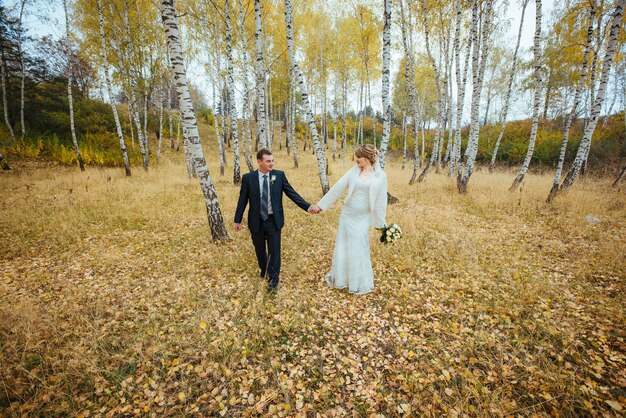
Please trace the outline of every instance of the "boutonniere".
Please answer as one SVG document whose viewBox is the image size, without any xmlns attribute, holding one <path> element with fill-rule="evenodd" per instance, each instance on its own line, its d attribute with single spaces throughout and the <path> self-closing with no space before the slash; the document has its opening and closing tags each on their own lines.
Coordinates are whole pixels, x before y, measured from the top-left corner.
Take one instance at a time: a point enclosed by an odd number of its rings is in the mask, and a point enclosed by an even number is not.
<svg viewBox="0 0 626 418">
<path fill-rule="evenodd" d="M 276 179 L 276 176 L 274 175 L 273 174 L 270 178 L 270 185 L 274 185 L 273 184 Z"/>
</svg>

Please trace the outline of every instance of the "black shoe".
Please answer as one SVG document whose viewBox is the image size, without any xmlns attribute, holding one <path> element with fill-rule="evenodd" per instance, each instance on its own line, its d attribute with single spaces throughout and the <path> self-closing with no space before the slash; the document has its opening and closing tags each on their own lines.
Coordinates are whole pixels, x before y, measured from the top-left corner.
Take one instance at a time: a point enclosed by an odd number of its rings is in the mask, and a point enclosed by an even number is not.
<svg viewBox="0 0 626 418">
<path fill-rule="evenodd" d="M 267 293 L 271 295 L 276 295 L 278 291 L 278 286 L 276 285 L 268 285 L 267 289 Z"/>
</svg>

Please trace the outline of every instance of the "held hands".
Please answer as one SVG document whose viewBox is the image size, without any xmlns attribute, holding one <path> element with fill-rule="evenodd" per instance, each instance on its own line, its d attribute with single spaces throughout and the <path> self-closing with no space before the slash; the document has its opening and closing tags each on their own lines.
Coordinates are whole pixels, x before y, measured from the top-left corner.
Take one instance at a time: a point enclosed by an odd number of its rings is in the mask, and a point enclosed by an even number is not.
<svg viewBox="0 0 626 418">
<path fill-rule="evenodd" d="M 322 210 L 319 206 L 315 205 L 311 205 L 308 209 L 307 211 L 312 214 L 318 214 L 322 212 Z"/>
</svg>

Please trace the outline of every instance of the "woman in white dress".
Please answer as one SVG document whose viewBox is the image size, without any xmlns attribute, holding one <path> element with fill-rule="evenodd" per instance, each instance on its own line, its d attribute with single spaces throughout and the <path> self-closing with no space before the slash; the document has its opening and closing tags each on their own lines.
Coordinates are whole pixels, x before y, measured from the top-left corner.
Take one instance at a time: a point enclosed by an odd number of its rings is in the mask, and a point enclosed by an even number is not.
<svg viewBox="0 0 626 418">
<path fill-rule="evenodd" d="M 329 191 L 316 205 L 321 211 L 327 211 L 338 198 L 347 190 L 343 208 L 340 216 L 332 263 L 331 271 L 325 278 L 327 283 L 331 286 L 339 289 L 348 288 L 350 293 L 359 294 L 366 294 L 374 290 L 373 272 L 370 256 L 369 233 L 370 225 L 379 228 L 385 226 L 387 199 L 387 180 L 386 175 L 377 162 L 378 151 L 374 145 L 367 144 L 360 147 L 355 151 L 356 163 Z"/>
</svg>

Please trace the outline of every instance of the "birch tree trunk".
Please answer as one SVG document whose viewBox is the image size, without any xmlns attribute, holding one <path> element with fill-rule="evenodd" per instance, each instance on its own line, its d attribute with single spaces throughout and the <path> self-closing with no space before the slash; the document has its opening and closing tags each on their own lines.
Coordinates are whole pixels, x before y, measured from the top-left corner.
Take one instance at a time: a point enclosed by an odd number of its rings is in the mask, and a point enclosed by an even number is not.
<svg viewBox="0 0 626 418">
<path fill-rule="evenodd" d="M 426 0 L 421 0 L 425 40 L 425 44 L 428 57 L 434 72 L 437 95 L 437 125 L 433 147 L 429 161 L 417 180 L 419 182 L 423 181 L 433 163 L 436 161 L 438 155 L 439 135 L 440 137 L 443 108 L 443 97 L 441 87 L 441 79 L 440 70 L 434 58 L 430 47 L 428 19 L 427 18 Z"/>
<path fill-rule="evenodd" d="M 179 150 L 180 148 L 181 131 L 182 119 L 182 115 L 179 109 L 178 113 L 177 122 L 177 131 L 176 150 Z"/>
<path fill-rule="evenodd" d="M 231 130 L 233 137 L 233 149 L 234 153 L 233 172 L 233 182 L 235 185 L 240 183 L 241 179 L 240 166 L 240 155 L 238 130 L 237 111 L 235 103 L 234 90 L 233 65 L 232 60 L 232 40 L 230 15 L 229 0 L 225 0 L 224 7 L 224 11 L 226 23 L 226 42 L 227 64 L 227 82 L 229 110 L 231 125 Z"/>
<path fill-rule="evenodd" d="M 97 0 L 98 15 L 102 52 L 101 50 L 102 63 L 106 86 L 113 113 L 117 133 L 124 163 L 126 176 L 131 176 L 131 169 L 124 137 L 117 109 L 115 102 L 110 79 L 106 41 L 104 27 L 104 22 L 102 10 L 102 0 Z"/>
<path fill-rule="evenodd" d="M 296 120 L 296 112 L 295 103 L 296 99 L 295 97 L 296 89 L 293 71 L 290 68 L 290 87 L 289 85 L 290 95 L 289 99 L 290 107 L 290 126 L 291 136 L 290 143 L 292 150 L 292 156 L 295 168 L 298 168 L 299 165 L 297 155 L 297 143 Z"/>
<path fill-rule="evenodd" d="M 250 172 L 254 170 L 252 154 L 252 142 L 250 124 L 249 99 L 249 92 L 248 75 L 249 61 L 247 47 L 247 40 L 245 30 L 245 16 L 243 4 L 243 0 L 239 0 L 239 28 L 240 32 L 243 63 L 242 66 L 243 90 L 244 92 L 242 112 L 242 130 L 244 130 L 244 123 L 245 125 L 245 133 L 242 134 L 242 141 L 244 152 L 244 157 L 247 165 Z"/>
<path fill-rule="evenodd" d="M 81 171 L 85 171 L 83 160 L 78 144 L 75 130 L 73 100 L 72 89 L 73 75 L 70 36 L 69 16 L 67 6 L 67 0 L 63 0 L 63 4 L 65 16 L 67 45 L 68 71 L 68 97 L 71 133 L 73 143 Z M 4 81 L 6 77 L 6 65 L 3 54 L 3 96 L 5 107 L 5 119 L 9 127 L 10 133 L 15 142 L 15 139 L 13 131 L 9 124 L 7 107 L 6 96 L 4 86 Z"/>
<path fill-rule="evenodd" d="M 21 137 L 23 141 L 26 136 L 26 131 L 24 113 L 24 104 L 25 100 L 24 96 L 25 86 L 25 69 L 24 56 L 22 46 L 23 22 L 23 18 L 24 10 L 27 0 L 21 0 L 20 5 L 20 10 L 18 24 L 17 41 L 18 53 L 20 61 L 20 115 Z"/>
<path fill-rule="evenodd" d="M 168 122 L 169 132 L 170 146 L 173 151 L 176 147 L 175 146 L 173 132 L 173 127 L 172 104 L 172 75 L 171 71 L 168 72 L 167 93 L 167 104 Z"/>
<path fill-rule="evenodd" d="M 220 164 L 220 176 L 223 176 L 225 172 L 225 157 L 224 152 L 223 139 L 221 135 L 219 126 L 221 122 L 217 111 L 218 105 L 217 107 L 216 96 L 217 84 L 215 80 L 214 76 L 212 76 L 213 92 L 213 102 L 215 110 L 214 117 L 214 126 L 217 144 L 218 149 L 218 153 Z M 221 107 L 223 108 L 223 103 Z"/>
<path fill-rule="evenodd" d="M 389 64 L 390 60 L 391 40 L 391 16 L 392 0 L 384 0 L 384 18 L 383 39 L 382 82 L 383 128 L 380 150 L 379 151 L 379 161 L 380 167 L 384 170 L 385 161 L 390 134 L 391 124 L 391 110 L 389 94 L 390 85 L 389 81 L 390 75 L 390 69 Z"/>
<path fill-rule="evenodd" d="M 515 76 L 517 64 L 517 59 L 521 38 L 525 14 L 525 10 L 528 4 L 528 0 L 524 0 L 522 7 L 521 16 L 517 39 L 511 66 L 511 71 L 509 77 L 507 91 L 501 116 L 501 128 L 497 139 L 494 148 L 490 162 L 489 171 L 492 172 L 495 166 L 495 163 L 500 144 L 506 127 L 512 87 Z"/>
<path fill-rule="evenodd" d="M 124 0 L 124 4 L 125 6 L 124 17 L 126 36 L 129 43 L 125 51 L 125 58 L 126 62 L 125 69 L 128 80 L 130 97 L 129 98 L 129 111 L 136 126 L 137 134 L 144 171 L 148 171 L 149 165 L 149 157 L 147 143 L 147 138 L 141 124 L 140 117 L 135 89 L 136 89 L 136 81 L 132 74 L 130 69 L 131 61 L 134 57 L 131 53 L 133 50 L 129 19 L 129 9 L 128 0 Z"/>
<path fill-rule="evenodd" d="M 304 81 L 302 73 L 296 61 L 293 43 L 293 30 L 292 9 L 291 0 L 285 0 L 285 9 L 286 31 L 287 43 L 289 55 L 291 70 L 297 80 L 297 84 L 301 93 L 303 102 L 307 116 L 308 122 L 313 140 L 313 144 L 317 160 L 320 182 L 323 194 L 327 193 L 329 189 L 329 184 L 326 171 L 326 165 L 324 155 L 324 149 L 320 142 L 315 122 L 315 118 L 311 110 L 311 106 L 309 101 L 309 97 L 304 88 Z"/>
<path fill-rule="evenodd" d="M 220 86 L 220 102 L 221 116 L 220 120 L 221 128 L 220 147 L 220 151 L 223 161 L 224 168 L 227 166 L 227 160 L 226 156 L 225 145 L 228 139 L 228 135 L 226 121 L 227 118 L 228 100 L 225 96 L 224 91 L 225 85 L 221 82 L 223 81 L 219 75 L 218 76 L 218 82 Z M 218 71 L 218 75 L 221 74 L 221 67 Z M 225 173 L 221 173 L 222 176 Z"/>
<path fill-rule="evenodd" d="M 475 35 L 473 42 L 472 73 L 472 98 L 470 128 L 468 143 L 465 155 L 465 167 L 461 168 L 457 175 L 457 188 L 460 194 L 466 193 L 469 180 L 473 172 L 475 160 L 478 148 L 479 132 L 480 127 L 479 122 L 479 109 L 484 75 L 489 47 L 488 39 L 491 31 L 491 21 L 493 14 L 493 0 L 488 0 L 484 12 L 485 13 L 484 20 L 481 24 L 482 28 L 480 47 L 478 47 L 478 37 Z"/>
<path fill-rule="evenodd" d="M 462 18 L 461 0 L 456 0 L 456 7 L 457 15 L 456 22 L 454 48 L 455 60 L 455 72 L 457 84 L 457 104 L 455 126 L 455 134 L 451 152 L 448 175 L 452 176 L 459 162 L 461 153 L 461 127 L 465 96 L 466 85 L 470 53 L 477 28 L 475 24 L 477 17 L 477 9 L 475 5 L 476 0 L 472 1 L 472 25 L 468 39 L 463 72 L 461 77 L 460 39 L 460 30 Z"/>
<path fill-rule="evenodd" d="M 611 102 L 608 108 L 605 113 L 605 116 L 602 123 L 601 128 L 605 127 L 610 117 L 618 97 L 619 93 L 619 80 L 617 72 L 617 70 L 614 70 L 615 87 L 614 89 L 615 93 Z"/>
<path fill-rule="evenodd" d="M 285 135 L 286 133 L 285 145 L 288 157 L 291 155 L 292 135 L 291 126 L 292 113 L 291 108 L 291 104 L 292 86 L 291 75 L 290 80 L 287 89 L 288 94 L 287 96 L 287 100 L 285 104 Z"/>
<path fill-rule="evenodd" d="M 178 25 L 173 0 L 162 0 L 160 10 L 165 30 L 172 68 L 185 129 L 185 136 L 189 143 L 189 148 L 194 162 L 194 166 L 205 201 L 211 234 L 214 241 L 224 241 L 229 239 L 220 208 L 216 192 L 203 153 L 185 71 L 179 35 Z"/>
<path fill-rule="evenodd" d="M 163 138 L 163 112 L 164 108 L 163 103 L 163 92 L 162 87 L 159 91 L 159 95 L 158 100 L 159 100 L 158 109 L 158 124 L 157 128 L 158 136 L 157 162 L 157 165 L 160 161 L 160 158 L 162 146 Z"/>
<path fill-rule="evenodd" d="M 135 146 L 134 135 L 133 122 L 130 99 L 128 99 L 128 104 L 127 108 L 128 114 L 129 128 L 131 135 L 131 145 L 134 151 Z M 130 98 L 130 95 L 126 96 Z"/>
<path fill-rule="evenodd" d="M 267 67 L 266 70 L 265 75 L 266 85 L 265 90 L 266 106 L 265 106 L 267 118 L 267 122 L 268 136 L 267 134 L 268 142 L 268 148 L 271 152 L 272 150 L 274 138 L 274 122 L 272 101 L 272 97 L 271 80 L 267 72 Z"/>
<path fill-rule="evenodd" d="M 527 172 L 533 155 L 538 127 L 539 119 L 539 110 L 541 98 L 540 96 L 542 79 L 541 74 L 541 53 L 540 46 L 541 30 L 542 8 L 541 0 L 535 0 L 536 6 L 536 26 L 533 49 L 534 57 L 534 72 L 535 88 L 533 106 L 532 123 L 528 149 L 525 159 L 519 172 L 514 180 L 512 185 L 509 190 L 512 191 L 516 190 L 519 185 L 523 180 Z"/>
<path fill-rule="evenodd" d="M 264 60 L 263 49 L 261 10 L 260 0 L 255 0 L 254 4 L 255 8 L 255 17 L 256 29 L 255 33 L 256 45 L 256 74 L 257 78 L 256 82 L 257 96 L 257 135 L 261 148 L 265 148 L 268 146 L 267 131 L 267 120 L 265 87 L 266 85 L 266 68 Z"/>
<path fill-rule="evenodd" d="M 189 179 L 198 177 L 195 170 L 193 160 L 190 150 L 189 144 L 187 139 L 187 135 L 185 132 L 183 135 L 183 144 L 186 166 Z M 180 119 L 181 125 L 182 123 L 182 119 Z"/>
<path fill-rule="evenodd" d="M 402 120 L 403 142 L 403 151 L 402 170 L 406 169 L 405 168 L 406 163 L 407 147 L 407 126 L 406 115 L 403 111 Z"/>
<path fill-rule="evenodd" d="M 5 122 L 6 125 L 14 144 L 18 144 L 15 137 L 14 131 L 10 122 L 8 106 L 7 93 L 7 82 L 8 74 L 4 49 L 1 49 L 1 59 L 0 66 L 2 86 L 3 106 L 3 110 Z M 84 167 L 81 166 L 81 170 L 84 171 Z"/>
<path fill-rule="evenodd" d="M 408 184 L 413 184 L 417 177 L 417 172 L 420 166 L 419 138 L 418 123 L 419 117 L 415 86 L 415 77 L 414 62 L 411 43 L 409 41 L 407 34 L 407 24 L 404 13 L 404 8 L 403 6 L 404 0 L 400 0 L 401 29 L 405 56 L 405 81 L 409 96 L 409 101 L 413 126 L 414 152 L 414 167 L 412 176 Z"/>
<path fill-rule="evenodd" d="M 582 89 L 587 75 L 588 60 L 593 38 L 593 26 L 596 10 L 595 1 L 592 0 L 590 10 L 590 22 L 588 27 L 586 44 L 584 53 L 580 79 L 576 85 L 572 108 L 569 114 L 565 125 L 563 137 L 561 144 L 558 163 L 552 187 L 547 198 L 548 204 L 552 201 L 558 192 L 568 142 L 570 130 L 577 111 Z"/>
<path fill-rule="evenodd" d="M 625 0 L 618 0 L 612 19 L 608 43 L 604 57 L 598 90 L 591 110 L 590 119 L 585 128 L 574 162 L 560 188 L 559 193 L 564 192 L 570 188 L 574 183 L 587 156 L 590 148 L 592 138 L 599 116 L 603 103 L 608 81 L 608 77 L 613 61 L 616 50 L 617 39 L 622 23 Z"/>
<path fill-rule="evenodd" d="M 332 121 L 333 121 L 333 127 L 334 131 L 333 138 L 333 150 L 332 155 L 333 161 L 335 161 L 337 149 L 337 117 L 335 116 Z"/>
</svg>

